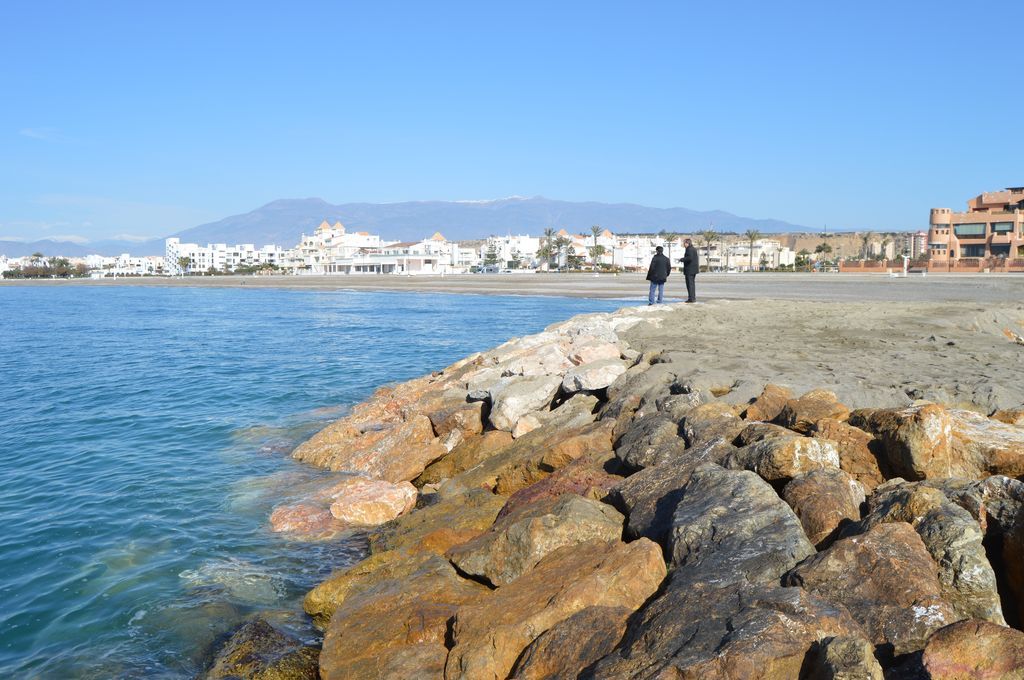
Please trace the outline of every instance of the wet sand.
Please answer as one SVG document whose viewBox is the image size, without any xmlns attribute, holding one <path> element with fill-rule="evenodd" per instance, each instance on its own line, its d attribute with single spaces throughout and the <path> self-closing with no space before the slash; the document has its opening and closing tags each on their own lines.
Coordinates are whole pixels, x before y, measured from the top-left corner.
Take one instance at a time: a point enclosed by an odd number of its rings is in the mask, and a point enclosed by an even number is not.
<svg viewBox="0 0 1024 680">
<path fill-rule="evenodd" d="M 106 286 L 159 286 L 275 288 L 429 292 L 494 295 L 535 295 L 607 298 L 641 301 L 646 298 L 647 285 L 642 274 L 538 274 L 433 276 L 240 276 L 168 278 L 154 277 L 60 281 L 0 281 L 0 286 L 49 285 Z M 983 304 L 1024 300 L 1024 274 L 956 275 L 911 275 L 905 278 L 892 278 L 883 274 L 704 274 L 697 277 L 699 300 L 742 299 L 808 300 L 853 302 L 864 301 L 971 301 Z M 665 294 L 673 301 L 686 297 L 683 277 L 678 275 L 669 279 Z"/>
</svg>

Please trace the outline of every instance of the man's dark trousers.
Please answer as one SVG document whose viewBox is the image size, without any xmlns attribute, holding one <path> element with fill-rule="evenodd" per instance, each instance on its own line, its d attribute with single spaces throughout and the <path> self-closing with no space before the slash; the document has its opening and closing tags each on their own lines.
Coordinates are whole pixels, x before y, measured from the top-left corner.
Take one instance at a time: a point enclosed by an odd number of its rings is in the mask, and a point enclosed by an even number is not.
<svg viewBox="0 0 1024 680">
<path fill-rule="evenodd" d="M 696 302 L 695 284 L 696 274 L 684 274 L 688 298 L 687 299 L 688 302 Z"/>
</svg>

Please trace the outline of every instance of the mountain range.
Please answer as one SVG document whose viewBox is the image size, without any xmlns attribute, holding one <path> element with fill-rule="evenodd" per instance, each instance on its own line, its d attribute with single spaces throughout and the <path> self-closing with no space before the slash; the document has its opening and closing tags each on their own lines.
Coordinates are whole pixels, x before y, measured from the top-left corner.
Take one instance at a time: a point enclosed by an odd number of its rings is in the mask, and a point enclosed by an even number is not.
<svg viewBox="0 0 1024 680">
<path fill-rule="evenodd" d="M 482 201 L 423 201 L 377 204 L 371 203 L 331 204 L 318 198 L 276 200 L 250 212 L 199 225 L 168 236 L 176 236 L 184 242 L 207 243 L 253 243 L 258 247 L 269 243 L 289 248 L 298 242 L 302 233 L 311 233 L 322 220 L 342 222 L 347 228 L 375 233 L 388 240 L 417 241 L 439 231 L 452 241 L 479 239 L 491 235 L 531 233 L 537 235 L 550 226 L 576 233 L 587 233 L 594 224 L 618 233 L 671 231 L 686 233 L 712 228 L 721 231 L 743 232 L 751 228 L 766 233 L 809 231 L 808 227 L 773 219 L 754 219 L 719 210 L 699 211 L 683 208 L 654 208 L 630 203 L 570 202 L 537 197 L 511 197 L 505 199 Z M 0 252 L 12 256 L 39 252 L 76 256 L 90 253 L 115 254 L 130 252 L 134 255 L 163 254 L 164 244 L 161 238 L 142 242 L 105 241 L 81 245 L 72 243 L 39 241 L 34 243 L 0 242 Z"/>
</svg>

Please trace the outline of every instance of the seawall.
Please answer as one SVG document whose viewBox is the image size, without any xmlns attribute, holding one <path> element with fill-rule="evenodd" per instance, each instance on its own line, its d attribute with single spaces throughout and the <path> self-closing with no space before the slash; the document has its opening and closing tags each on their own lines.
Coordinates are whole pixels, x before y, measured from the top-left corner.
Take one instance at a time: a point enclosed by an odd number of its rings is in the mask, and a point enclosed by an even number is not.
<svg viewBox="0 0 1024 680">
<path fill-rule="evenodd" d="M 1024 397 L 1012 370 L 1024 353 L 1002 331 L 1021 328 L 1022 309 L 945 303 L 869 305 L 757 301 L 644 307 L 576 317 L 403 384 L 384 388 L 296 449 L 297 460 L 354 475 L 273 512 L 271 529 L 325 541 L 350 524 L 370 527 L 370 556 L 323 582 L 306 596 L 305 609 L 324 632 L 322 648 L 306 647 L 258 621 L 244 626 L 219 652 L 207 677 L 383 678 L 882 677 L 883 672 L 938 677 L 964 664 L 1024 664 L 1024 634 L 1020 633 L 1024 580 L 1013 566 L 1024 560 L 1024 483 Z"/>
</svg>

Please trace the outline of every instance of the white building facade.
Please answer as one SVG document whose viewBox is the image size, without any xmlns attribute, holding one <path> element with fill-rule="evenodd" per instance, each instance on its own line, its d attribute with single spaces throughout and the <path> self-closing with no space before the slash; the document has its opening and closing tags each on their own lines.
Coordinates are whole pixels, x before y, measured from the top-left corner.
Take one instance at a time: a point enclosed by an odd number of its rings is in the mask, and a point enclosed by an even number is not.
<svg viewBox="0 0 1024 680">
<path fill-rule="evenodd" d="M 177 238 L 168 238 L 165 242 L 164 271 L 169 274 L 204 274 L 212 270 L 219 272 L 234 272 L 237 268 L 256 266 L 265 264 L 287 269 L 296 257 L 292 249 L 283 249 L 275 245 L 266 245 L 258 249 L 252 244 L 208 244 L 204 247 L 194 243 L 183 243 Z M 182 267 L 181 258 L 187 258 L 190 262 L 186 267 Z"/>
</svg>

